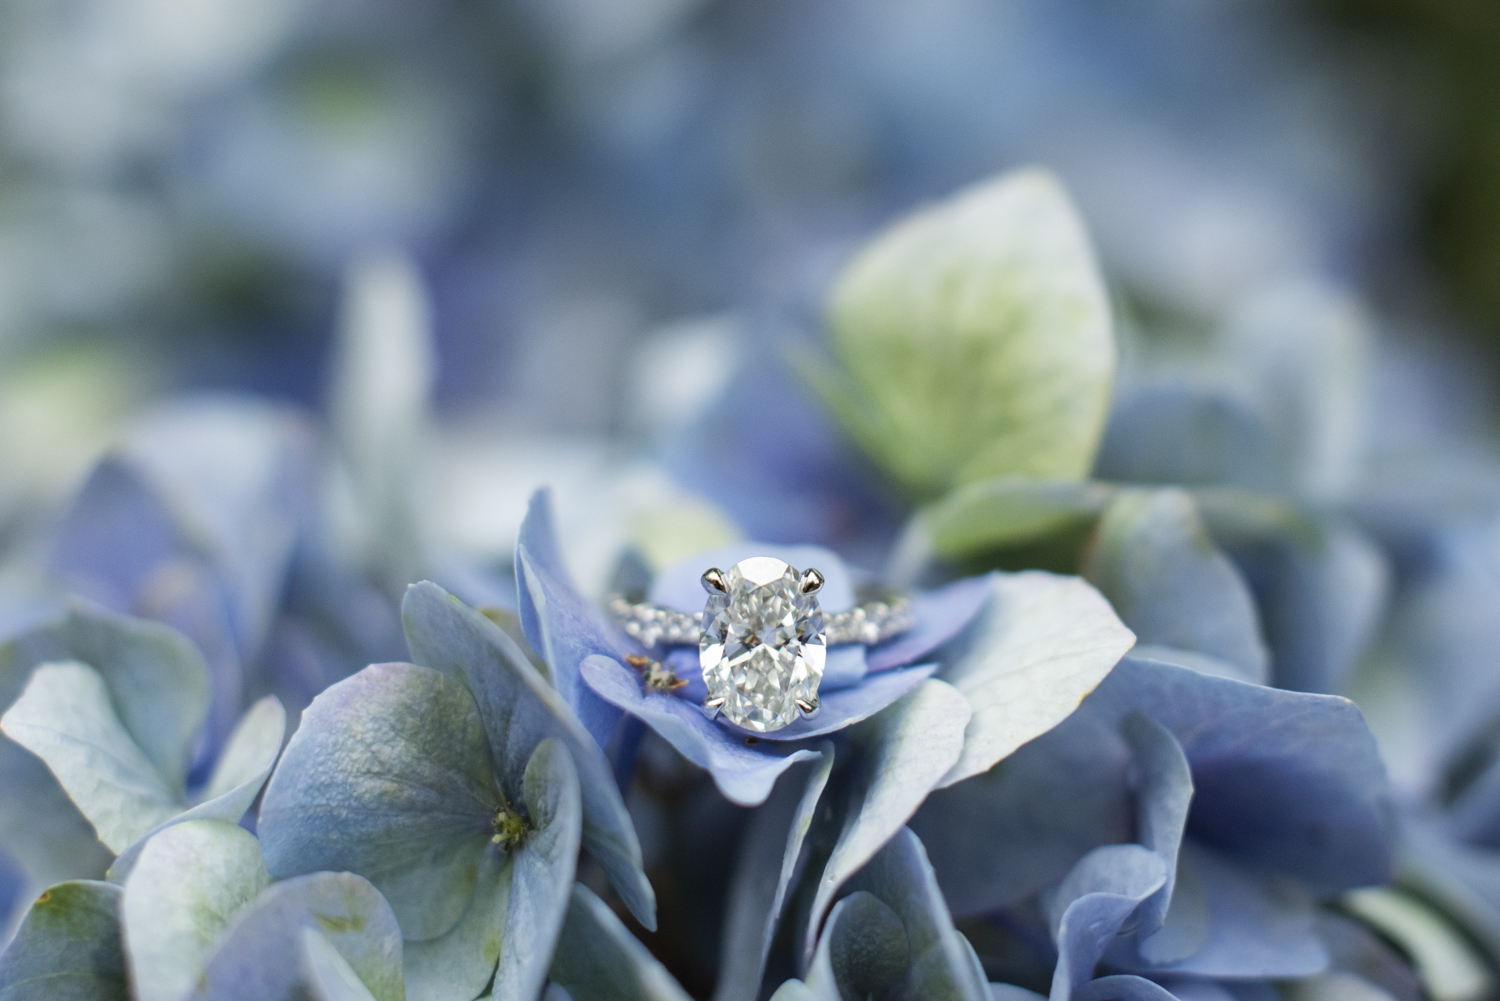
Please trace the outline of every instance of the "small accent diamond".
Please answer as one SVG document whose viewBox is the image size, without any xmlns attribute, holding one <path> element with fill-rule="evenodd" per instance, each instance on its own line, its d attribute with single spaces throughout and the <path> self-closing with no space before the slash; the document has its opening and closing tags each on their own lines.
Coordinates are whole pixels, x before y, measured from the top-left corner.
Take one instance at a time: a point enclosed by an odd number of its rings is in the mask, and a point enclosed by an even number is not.
<svg viewBox="0 0 1500 1001">
<path fill-rule="evenodd" d="M 757 732 L 775 731 L 795 721 L 803 713 L 798 700 L 816 707 L 825 658 L 825 620 L 815 593 L 804 591 L 801 574 L 784 562 L 770 557 L 756 557 L 739 562 L 724 575 L 725 593 L 710 591 L 703 614 L 699 656 L 710 704 L 722 699 L 722 712 L 732 723 Z"/>
</svg>

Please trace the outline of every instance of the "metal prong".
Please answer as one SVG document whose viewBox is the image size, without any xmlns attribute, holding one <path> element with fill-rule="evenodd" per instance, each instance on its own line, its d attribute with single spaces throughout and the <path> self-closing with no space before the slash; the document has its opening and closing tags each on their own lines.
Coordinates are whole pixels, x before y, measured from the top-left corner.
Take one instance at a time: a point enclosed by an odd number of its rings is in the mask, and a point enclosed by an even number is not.
<svg viewBox="0 0 1500 1001">
<path fill-rule="evenodd" d="M 709 594 L 727 594 L 728 588 L 721 569 L 715 568 L 710 568 L 700 578 L 702 585 Z"/>
<path fill-rule="evenodd" d="M 795 700 L 795 703 L 801 711 L 804 717 L 810 718 L 816 715 L 820 709 L 820 703 L 815 696 L 813 699 L 805 699 L 799 698 Z"/>
<path fill-rule="evenodd" d="M 811 568 L 803 572 L 800 582 L 800 589 L 803 594 L 811 594 L 817 592 L 824 584 L 826 578 L 817 570 Z"/>
<path fill-rule="evenodd" d="M 726 699 L 720 698 L 705 700 L 701 707 L 703 714 L 710 720 L 715 720 L 721 713 Z"/>
</svg>

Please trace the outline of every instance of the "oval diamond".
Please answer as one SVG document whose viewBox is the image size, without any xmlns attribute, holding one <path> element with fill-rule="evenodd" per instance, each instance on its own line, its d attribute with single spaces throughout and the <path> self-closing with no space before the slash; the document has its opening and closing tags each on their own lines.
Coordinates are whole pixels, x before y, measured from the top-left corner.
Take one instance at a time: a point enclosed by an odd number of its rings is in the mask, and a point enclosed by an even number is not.
<svg viewBox="0 0 1500 1001">
<path fill-rule="evenodd" d="M 722 713 L 733 723 L 759 733 L 779 729 L 800 718 L 799 700 L 815 705 L 825 663 L 825 620 L 815 593 L 802 593 L 800 572 L 779 559 L 757 556 L 734 565 L 723 578 L 726 593 L 711 593 L 704 609 L 700 645 L 700 663 L 710 702 L 722 699 Z"/>
</svg>

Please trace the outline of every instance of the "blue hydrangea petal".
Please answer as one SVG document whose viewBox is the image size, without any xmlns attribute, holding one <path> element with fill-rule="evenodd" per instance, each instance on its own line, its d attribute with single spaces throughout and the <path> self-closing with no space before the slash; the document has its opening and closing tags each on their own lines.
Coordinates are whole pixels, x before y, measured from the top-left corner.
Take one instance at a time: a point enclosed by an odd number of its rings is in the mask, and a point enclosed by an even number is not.
<svg viewBox="0 0 1500 1001">
<path fill-rule="evenodd" d="M 963 752 L 965 727 L 969 719 L 968 704 L 956 688 L 929 678 L 906 696 L 851 730 L 851 741 L 859 755 L 861 770 L 849 814 L 817 885 L 804 947 L 804 957 L 809 961 L 815 949 L 817 932 L 838 890 L 898 833 Z"/>
<path fill-rule="evenodd" d="M 1134 642 L 1134 635 L 1122 624 L 1103 596 L 1082 579 L 1032 571 L 1015 574 L 996 574 L 991 577 L 991 596 L 971 626 L 941 652 L 939 677 L 961 691 L 973 709 L 962 756 L 942 782 L 946 786 L 984 772 L 1025 743 L 1061 723 L 1104 678 Z"/>
<path fill-rule="evenodd" d="M 42 758 L 109 848 L 120 853 L 166 819 L 181 811 L 183 805 L 116 717 L 103 678 L 89 666 L 71 661 L 38 665 L 21 696 L 0 719 L 0 726 L 8 737 Z"/>
<path fill-rule="evenodd" d="M 527 639 L 548 665 L 551 684 L 562 696 L 599 747 L 607 746 L 620 717 L 618 710 L 599 699 L 579 678 L 579 666 L 585 657 L 596 654 L 619 657 L 638 649 L 607 621 L 601 612 L 535 562 L 525 545 L 518 547 L 516 555 L 518 573 L 537 617 L 540 636 Z"/>
<path fill-rule="evenodd" d="M 820 693 L 824 691 L 832 692 L 856 686 L 863 680 L 868 672 L 866 649 L 863 645 L 849 644 L 827 648 L 825 656 L 825 671 L 820 687 Z"/>
<path fill-rule="evenodd" d="M 702 613 L 706 595 L 700 580 L 703 573 L 711 567 L 727 570 L 742 560 L 759 556 L 769 556 L 780 560 L 801 571 L 817 568 L 826 580 L 818 594 L 820 607 L 827 612 L 845 611 L 855 604 L 855 582 L 843 560 L 834 551 L 818 546 L 799 546 L 751 541 L 736 543 L 704 551 L 662 570 L 653 579 L 648 598 L 651 603 L 689 613 Z"/>
<path fill-rule="evenodd" d="M 992 1001 L 1046 1001 L 1045 996 L 1018 986 L 1004 983 L 989 983 L 989 996 Z M 1099 999 L 1099 1001 L 1107 1001 L 1107 999 Z"/>
<path fill-rule="evenodd" d="M 549 492 L 544 489 L 534 493 L 519 535 L 514 559 L 523 633 L 530 645 L 548 665 L 551 684 L 560 692 L 601 748 L 607 745 L 619 720 L 620 712 L 600 699 L 578 680 L 579 663 L 591 653 L 617 657 L 639 650 L 593 604 L 581 598 L 566 569 L 553 526 Z"/>
<path fill-rule="evenodd" d="M 499 804 L 490 747 L 472 697 L 462 684 L 427 668 L 406 664 L 372 665 L 315 698 L 266 789 L 258 823 L 268 867 L 279 879 L 319 871 L 351 871 L 369 879 L 389 901 L 408 939 L 428 939 L 444 933 L 456 923 L 469 903 L 481 855 L 489 842 L 491 820 Z"/>
<path fill-rule="evenodd" d="M 789 979 L 781 984 L 771 996 L 769 1001 L 842 1001 L 837 994 L 827 996 L 816 993 L 801 980 Z"/>
<path fill-rule="evenodd" d="M 402 935 L 394 913 L 375 887 L 360 876 L 350 873 L 319 872 L 274 883 L 235 917 L 208 962 L 193 997 L 211 1001 L 292 1001 L 303 996 L 305 970 L 302 964 L 287 961 L 301 949 L 303 930 L 317 930 L 338 952 L 377 1001 L 402 1001 Z"/>
<path fill-rule="evenodd" d="M 1131 751 L 1136 779 L 1136 840 L 1162 857 L 1166 868 L 1165 885 L 1142 904 L 1137 912 L 1143 952 L 1150 952 L 1164 959 L 1180 959 L 1193 952 L 1200 943 L 1189 937 L 1174 936 L 1171 941 L 1178 951 L 1159 952 L 1169 941 L 1159 934 L 1173 897 L 1179 850 L 1193 795 L 1193 784 L 1190 765 L 1180 745 L 1170 731 L 1141 713 L 1130 713 L 1121 721 L 1121 731 Z"/>
<path fill-rule="evenodd" d="M 538 567 L 548 574 L 561 586 L 576 590 L 567 571 L 554 522 L 550 489 L 540 488 L 529 497 L 527 513 L 522 522 L 517 539 L 517 550 L 525 546 Z M 544 648 L 544 638 L 539 615 L 525 580 L 518 558 L 516 569 L 518 606 L 524 634 L 533 649 L 541 652 Z"/>
<path fill-rule="evenodd" d="M 1246 680 L 1264 684 L 1268 674 L 1268 656 L 1252 594 L 1234 565 L 1215 547 L 1198 516 L 1191 495 L 1178 489 L 1125 490 L 1118 493 L 1100 520 L 1084 560 L 1084 575 L 1104 594 L 1140 642 L 1198 651 L 1237 666 Z"/>
<path fill-rule="evenodd" d="M 1340 517 L 1311 515 L 1280 500 L 1230 491 L 1200 491 L 1196 495 L 1200 513 L 1215 541 L 1236 564 L 1256 594 L 1277 686 L 1301 691 L 1338 692 L 1378 624 L 1392 585 L 1388 559 L 1364 532 Z"/>
<path fill-rule="evenodd" d="M 1230 486 L 1279 492 L 1290 486 L 1290 473 L 1278 456 L 1274 439 L 1265 422 L 1244 403 L 1223 391 L 1179 382 L 1165 382 L 1124 390 L 1115 404 L 1095 463 L 1095 478 L 1135 483 Z"/>
<path fill-rule="evenodd" d="M 786 779 L 777 783 L 769 799 L 752 815 L 741 846 L 730 886 L 719 979 L 715 989 L 715 1001 L 756 1001 L 773 939 L 781 918 L 787 892 L 799 870 L 802 848 L 834 763 L 833 744 L 824 743 L 819 749 L 820 761 L 790 770 Z"/>
<path fill-rule="evenodd" d="M 803 749 L 784 753 L 760 746 L 748 746 L 745 738 L 706 718 L 699 707 L 671 694 L 643 690 L 638 673 L 605 656 L 590 656 L 583 661 L 582 674 L 587 684 L 603 698 L 645 722 L 691 762 L 710 772 L 722 795 L 741 806 L 757 806 L 768 797 L 777 778 L 796 761 L 815 759 L 817 752 Z"/>
<path fill-rule="evenodd" d="M 1141 902 L 1163 887 L 1167 870 L 1161 856 L 1139 845 L 1106 845 L 1091 851 L 1073 868 L 1052 897 L 1050 908 L 1059 956 L 1050 994 L 1051 1001 L 1067 1001 L 1093 977 L 1093 970 L 1120 929 Z"/>
<path fill-rule="evenodd" d="M 94 881 L 72 881 L 54 885 L 32 903 L 15 936 L 0 956 L 0 995 L 8 1001 L 48 1001 L 60 995 L 60 985 L 67 984 L 67 998 L 83 1001 L 127 1001 L 129 995 L 126 964 L 121 944 L 119 916 L 121 889 L 113 884 Z"/>
<path fill-rule="evenodd" d="M 963 630 L 984 605 L 990 595 L 992 583 L 988 575 L 961 579 L 931 591 L 919 592 L 911 596 L 914 625 L 911 630 L 868 650 L 866 656 L 869 673 L 874 673 L 913 663 L 940 647 Z"/>
<path fill-rule="evenodd" d="M 1132 840 L 1135 825 L 1128 793 L 1129 753 L 1115 723 L 1092 696 L 1057 727 L 1028 743 L 986 773 L 933 792 L 909 823 L 927 847 L 951 910 L 959 916 L 972 916 L 1012 904 L 1061 879 L 1080 858 L 1098 845 Z M 973 837 L 972 831 L 985 831 L 984 838 Z"/>
<path fill-rule="evenodd" d="M 689 996 L 667 971 L 627 929 L 603 901 L 581 885 L 575 884 L 550 968 L 551 980 L 566 990 L 571 1001 L 689 1001 Z"/>
<path fill-rule="evenodd" d="M 1165 987 L 1143 977 L 1126 974 L 1117 974 L 1094 979 L 1072 992 L 1072 1001 L 1187 1001 L 1180 999 Z M 1228 995 L 1224 1001 L 1229 1001 Z"/>
<path fill-rule="evenodd" d="M 200 820 L 172 826 L 149 840 L 124 887 L 120 911 L 123 938 L 137 1001 L 180 1001 L 194 989 L 218 939 L 235 916 L 271 884 L 255 837 L 240 827 L 220 820 Z"/>
<path fill-rule="evenodd" d="M 655 928 L 654 892 L 643 871 L 639 843 L 609 764 L 598 744 L 583 728 L 570 708 L 530 663 L 516 644 L 499 627 L 428 581 L 409 587 L 401 611 L 413 657 L 466 682 L 478 706 L 510 797 L 519 796 L 522 790 L 513 787 L 537 745 L 547 737 L 557 738 L 567 749 L 578 771 L 583 801 L 583 845 L 602 865 L 634 916 L 647 928 Z"/>
<path fill-rule="evenodd" d="M 1325 893 L 1387 881 L 1392 865 L 1390 788 L 1375 742 L 1357 707 L 1347 699 L 1274 689 L 1202 674 L 1176 666 L 1127 658 L 1100 687 L 1097 699 L 1117 719 L 1136 710 L 1172 731 L 1190 762 L 1195 790 L 1188 828 L 1190 836 L 1248 864 L 1293 876 L 1314 892 Z M 1326 838 L 1326 831 L 1340 831 L 1337 840 Z"/>
<path fill-rule="evenodd" d="M 113 457 L 99 463 L 81 490 L 59 530 L 50 564 L 70 589 L 118 612 L 144 616 L 181 630 L 202 653 L 193 652 L 206 666 L 213 696 L 205 707 L 208 725 L 202 751 L 209 755 L 232 726 L 242 698 L 244 651 L 239 642 L 232 617 L 234 598 L 211 564 L 211 560 L 155 486 L 135 465 Z M 86 656 L 75 657 L 104 671 L 106 666 Z M 131 723 L 122 706 L 122 718 Z"/>
<path fill-rule="evenodd" d="M 1180 961 L 1153 965 L 1130 955 L 1131 940 L 1121 940 L 1107 958 L 1118 968 L 1183 973 L 1203 976 L 1285 978 L 1310 975 L 1326 968 L 1330 957 L 1315 931 L 1316 910 L 1311 896 L 1282 880 L 1251 873 L 1215 852 L 1189 841 L 1183 847 L 1179 867 L 1179 886 L 1194 882 L 1208 912 L 1206 938 L 1192 955 Z"/>
</svg>

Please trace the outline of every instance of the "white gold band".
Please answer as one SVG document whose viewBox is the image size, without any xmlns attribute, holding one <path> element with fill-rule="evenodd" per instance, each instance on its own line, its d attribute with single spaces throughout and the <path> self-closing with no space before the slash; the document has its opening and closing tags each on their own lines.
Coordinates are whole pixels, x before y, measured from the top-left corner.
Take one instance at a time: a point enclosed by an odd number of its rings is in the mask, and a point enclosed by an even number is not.
<svg viewBox="0 0 1500 1001">
<path fill-rule="evenodd" d="M 627 635 L 648 648 L 661 644 L 698 646 L 701 635 L 702 613 L 686 613 L 650 604 L 629 602 L 619 594 L 609 598 L 608 613 Z M 875 644 L 906 631 L 914 624 L 909 597 L 900 596 L 889 601 L 872 601 L 838 613 L 824 613 L 826 645 Z"/>
</svg>

